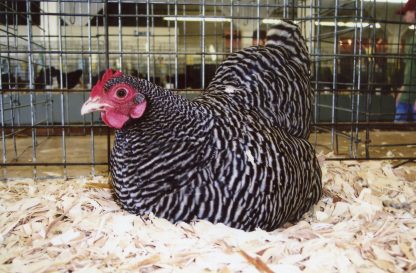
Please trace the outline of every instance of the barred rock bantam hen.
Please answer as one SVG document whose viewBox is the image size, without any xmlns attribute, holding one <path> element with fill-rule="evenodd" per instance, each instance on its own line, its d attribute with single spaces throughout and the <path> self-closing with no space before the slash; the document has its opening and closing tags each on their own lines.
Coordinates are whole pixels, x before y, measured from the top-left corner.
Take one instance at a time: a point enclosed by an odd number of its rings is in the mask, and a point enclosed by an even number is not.
<svg viewBox="0 0 416 273">
<path fill-rule="evenodd" d="M 138 215 L 154 214 L 174 222 L 202 219 L 249 231 L 258 228 L 271 231 L 288 221 L 297 221 L 321 196 L 321 171 L 313 148 L 308 142 L 312 94 L 309 78 L 309 60 L 305 43 L 297 26 L 289 22 L 283 22 L 269 29 L 266 47 L 251 47 L 233 54 L 219 67 L 213 80 L 201 96 L 192 101 L 144 80 L 108 70 L 92 90 L 90 96 L 81 109 L 82 114 L 100 110 L 103 122 L 116 129 L 115 143 L 111 155 L 111 173 L 114 192 L 123 208 Z"/>
</svg>

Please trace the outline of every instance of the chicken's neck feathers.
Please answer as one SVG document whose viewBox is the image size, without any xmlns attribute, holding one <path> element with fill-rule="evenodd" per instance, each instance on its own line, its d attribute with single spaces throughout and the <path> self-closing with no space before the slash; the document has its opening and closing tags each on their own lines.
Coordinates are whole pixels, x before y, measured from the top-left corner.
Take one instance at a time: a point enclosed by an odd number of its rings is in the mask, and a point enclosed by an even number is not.
<svg viewBox="0 0 416 273">
<path fill-rule="evenodd" d="M 131 120 L 129 125 L 126 128 L 139 126 L 142 129 L 150 127 L 162 127 L 166 130 L 181 130 L 181 128 L 187 128 L 191 126 L 203 128 L 208 124 L 210 119 L 212 119 L 209 108 L 200 103 L 192 101 L 171 91 L 155 85 L 146 81 L 140 83 L 139 89 L 141 93 L 145 95 L 147 103 L 147 108 L 143 116 L 137 120 Z"/>
<path fill-rule="evenodd" d="M 174 116 L 178 119 L 180 118 L 188 120 L 189 119 L 196 119 L 201 120 L 206 119 L 209 114 L 206 108 L 202 105 L 198 103 L 193 102 L 186 98 L 171 91 L 155 85 L 155 88 L 149 89 L 145 93 L 146 98 L 148 103 L 148 109 L 147 111 L 149 115 L 155 115 L 162 114 L 168 116 Z"/>
</svg>

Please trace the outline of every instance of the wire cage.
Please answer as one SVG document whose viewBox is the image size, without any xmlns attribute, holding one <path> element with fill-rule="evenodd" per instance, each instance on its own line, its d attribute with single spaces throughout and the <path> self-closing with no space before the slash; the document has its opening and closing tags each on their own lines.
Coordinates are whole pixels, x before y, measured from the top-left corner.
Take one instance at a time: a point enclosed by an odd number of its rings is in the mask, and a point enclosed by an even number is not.
<svg viewBox="0 0 416 273">
<path fill-rule="evenodd" d="M 396 159 L 398 165 L 416 159 L 415 124 L 411 122 L 395 122 L 395 100 L 403 83 L 403 60 L 415 57 L 407 54 L 406 47 L 416 46 L 409 37 L 415 37 L 415 26 L 404 23 L 395 12 L 403 4 L 399 1 L 347 0 L 214 0 L 103 1 L 89 0 L 80 1 L 64 0 L 27 1 L 5 0 L 0 3 L 0 69 L 1 177 L 29 176 L 33 177 L 95 175 L 107 172 L 113 132 L 101 123 L 99 114 L 80 116 L 80 107 L 88 97 L 91 88 L 106 68 L 111 67 L 132 75 L 142 77 L 190 98 L 198 96 L 209 83 L 217 68 L 229 53 L 251 45 L 262 45 L 266 30 L 281 19 L 290 19 L 299 25 L 308 45 L 312 61 L 311 74 L 314 91 L 314 120 L 310 140 L 319 151 L 333 152 L 338 160 L 361 159 Z"/>
</svg>

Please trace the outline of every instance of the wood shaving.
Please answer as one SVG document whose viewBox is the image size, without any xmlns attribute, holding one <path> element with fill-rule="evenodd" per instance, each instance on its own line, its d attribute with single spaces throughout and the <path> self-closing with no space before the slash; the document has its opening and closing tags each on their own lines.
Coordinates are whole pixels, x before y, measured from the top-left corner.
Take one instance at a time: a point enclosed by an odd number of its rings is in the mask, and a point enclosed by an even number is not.
<svg viewBox="0 0 416 273">
<path fill-rule="evenodd" d="M 66 181 L 55 179 L 36 181 L 29 179 L 13 179 L 0 184 L 0 272 L 223 272 L 295 272 L 339 272 L 343 273 L 408 272 L 416 272 L 416 172 L 414 168 L 403 166 L 394 170 L 388 162 L 325 161 L 321 157 L 323 175 L 324 195 L 318 204 L 297 223 L 289 224 L 272 232 L 259 231 L 247 232 L 203 221 L 190 224 L 182 223 L 174 224 L 154 216 L 140 217 L 125 212 L 114 202 L 106 178 L 97 177 L 92 179 L 82 178 Z"/>
</svg>

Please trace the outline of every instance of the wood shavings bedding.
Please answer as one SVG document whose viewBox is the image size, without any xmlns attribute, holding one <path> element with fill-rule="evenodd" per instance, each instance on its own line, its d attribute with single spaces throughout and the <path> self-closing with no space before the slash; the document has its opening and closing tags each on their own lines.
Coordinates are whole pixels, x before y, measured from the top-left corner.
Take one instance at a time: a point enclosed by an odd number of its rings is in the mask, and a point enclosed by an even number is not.
<svg viewBox="0 0 416 273">
<path fill-rule="evenodd" d="M 0 272 L 194 272 L 340 272 L 344 273 L 410 272 L 416 272 L 416 170 L 407 166 L 394 169 L 386 162 L 324 161 L 322 165 L 324 188 L 324 195 L 320 202 L 296 224 L 291 224 L 272 232 L 261 231 L 246 232 L 229 228 L 221 224 L 214 225 L 204 220 L 193 224 L 179 223 L 175 225 L 163 219 L 152 217 L 145 219 L 122 211 L 112 198 L 110 191 L 96 182 L 105 182 L 104 178 L 87 179 L 34 181 L 30 179 L 16 179 L 0 184 Z"/>
</svg>

